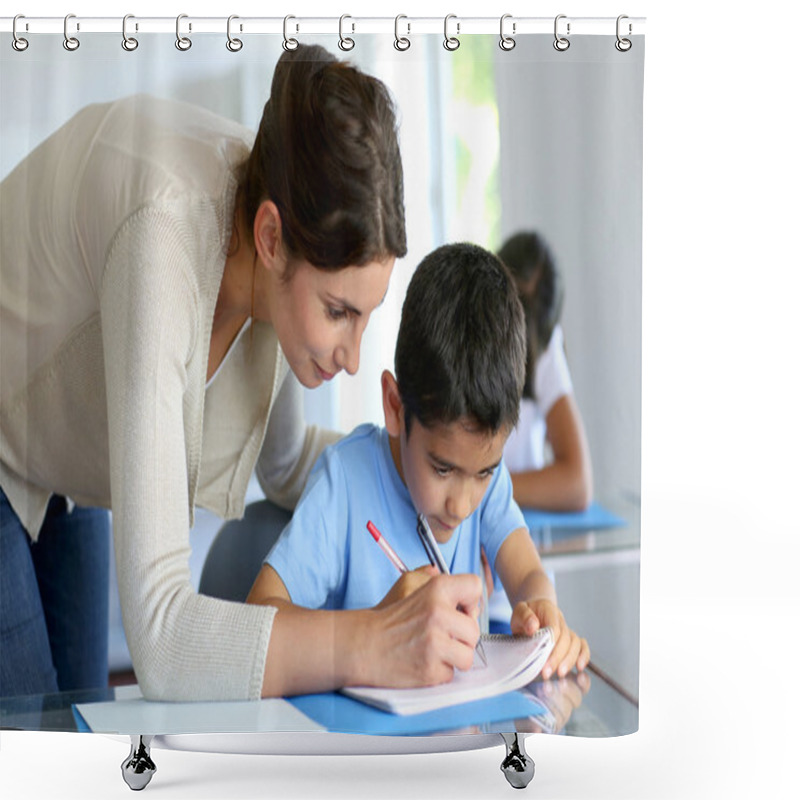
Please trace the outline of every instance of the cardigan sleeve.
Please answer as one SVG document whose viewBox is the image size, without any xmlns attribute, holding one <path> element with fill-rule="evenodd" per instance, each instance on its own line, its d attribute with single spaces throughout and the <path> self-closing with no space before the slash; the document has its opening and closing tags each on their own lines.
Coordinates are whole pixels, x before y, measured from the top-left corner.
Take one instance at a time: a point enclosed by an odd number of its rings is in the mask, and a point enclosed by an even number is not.
<svg viewBox="0 0 800 800">
<path fill-rule="evenodd" d="M 200 347 L 200 306 L 190 258 L 200 257 L 196 240 L 207 219 L 179 218 L 162 210 L 142 209 L 124 223 L 109 251 L 101 289 L 101 310 L 108 414 L 110 477 L 117 573 L 124 627 L 136 675 L 145 698 L 164 700 L 221 700 L 259 698 L 275 608 L 234 603 L 198 595 L 191 585 L 188 561 L 190 514 L 184 408 L 192 389 L 188 367 L 195 347 Z"/>
<path fill-rule="evenodd" d="M 342 437 L 341 433 L 306 424 L 304 419 L 302 386 L 293 373 L 289 370 L 273 405 L 265 438 L 256 466 L 256 476 L 266 497 L 281 507 L 291 510 L 295 507 L 311 470 L 318 457 L 325 447 L 337 441 Z"/>
</svg>

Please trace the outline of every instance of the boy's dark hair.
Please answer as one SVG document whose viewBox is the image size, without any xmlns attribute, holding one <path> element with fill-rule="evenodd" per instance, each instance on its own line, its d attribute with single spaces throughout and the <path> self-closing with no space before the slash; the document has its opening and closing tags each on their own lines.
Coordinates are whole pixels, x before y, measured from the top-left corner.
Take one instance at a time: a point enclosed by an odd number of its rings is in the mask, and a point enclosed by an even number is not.
<svg viewBox="0 0 800 800">
<path fill-rule="evenodd" d="M 534 232 L 520 232 L 508 239 L 497 254 L 514 276 L 524 310 L 527 334 L 526 371 L 523 396 L 534 400 L 535 365 L 538 357 L 548 346 L 554 329 L 560 318 L 564 300 L 564 287 L 562 277 L 544 240 Z"/>
<path fill-rule="evenodd" d="M 512 427 L 517 423 L 525 368 L 526 341 L 523 311 L 511 274 L 495 255 L 476 245 L 461 243 L 439 247 L 423 259 L 413 275 L 404 301 L 395 354 L 395 373 L 404 408 L 407 435 L 414 417 L 425 427 L 454 422 L 466 418 L 480 430 L 496 434 L 503 426 Z"/>
</svg>

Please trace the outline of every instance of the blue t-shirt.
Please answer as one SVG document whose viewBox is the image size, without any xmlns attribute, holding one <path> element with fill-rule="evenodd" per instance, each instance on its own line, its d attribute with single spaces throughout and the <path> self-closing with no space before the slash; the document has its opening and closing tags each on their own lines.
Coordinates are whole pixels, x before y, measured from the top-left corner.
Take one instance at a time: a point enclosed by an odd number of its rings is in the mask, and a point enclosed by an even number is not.
<svg viewBox="0 0 800 800">
<path fill-rule="evenodd" d="M 409 493 L 394 466 L 386 430 L 367 423 L 324 451 L 314 467 L 292 518 L 265 560 L 279 573 L 294 604 L 310 608 L 347 609 L 371 607 L 380 602 L 399 577 L 399 572 L 375 542 L 365 526 L 371 520 L 410 570 L 429 563 L 416 531 L 416 513 Z M 507 535 L 526 524 L 512 496 L 512 484 L 506 467 L 500 463 L 479 506 L 455 531 L 448 542 L 439 546 L 451 573 L 480 573 L 480 546 L 484 547 L 493 571 L 497 554 Z"/>
</svg>

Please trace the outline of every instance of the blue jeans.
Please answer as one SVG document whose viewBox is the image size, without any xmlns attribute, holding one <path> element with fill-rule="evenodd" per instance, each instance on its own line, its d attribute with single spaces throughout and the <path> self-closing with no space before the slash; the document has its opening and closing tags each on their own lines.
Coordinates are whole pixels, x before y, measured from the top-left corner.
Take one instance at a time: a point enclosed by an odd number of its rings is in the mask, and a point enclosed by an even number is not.
<svg viewBox="0 0 800 800">
<path fill-rule="evenodd" d="M 33 544 L 0 488 L 0 696 L 35 694 L 108 686 L 108 651 L 110 516 L 106 510 L 76 507 L 69 513 L 64 497 L 52 496 L 38 540 Z"/>
</svg>

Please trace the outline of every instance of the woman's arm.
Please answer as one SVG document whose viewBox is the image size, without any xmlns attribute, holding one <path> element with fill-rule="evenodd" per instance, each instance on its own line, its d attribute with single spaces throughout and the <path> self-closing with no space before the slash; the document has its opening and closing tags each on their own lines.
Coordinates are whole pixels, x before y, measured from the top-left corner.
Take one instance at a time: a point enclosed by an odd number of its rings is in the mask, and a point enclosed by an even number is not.
<svg viewBox="0 0 800 800">
<path fill-rule="evenodd" d="M 568 394 L 559 398 L 552 406 L 546 417 L 547 435 L 554 457 L 553 463 L 541 469 L 520 471 L 511 474 L 514 498 L 519 505 L 557 511 L 576 511 L 585 509 L 591 501 L 593 488 L 591 464 L 588 444 L 577 404 L 572 395 Z"/>
<path fill-rule="evenodd" d="M 193 242 L 184 235 L 186 227 L 162 210 L 144 208 L 130 219 L 119 233 L 109 255 L 101 288 L 101 314 L 108 414 L 109 456 L 114 538 L 121 607 L 127 640 L 139 684 L 146 698 L 161 700 L 198 700 L 251 699 L 259 697 L 274 609 L 228 602 L 196 594 L 191 582 L 189 567 L 189 476 L 200 453 L 186 441 L 186 418 L 202 408 L 206 364 L 196 357 L 200 312 L 192 271 Z"/>
<path fill-rule="evenodd" d="M 481 590 L 475 575 L 437 576 L 426 575 L 422 587 L 397 602 L 384 602 L 374 609 L 337 611 L 312 610 L 293 605 L 282 579 L 270 565 L 265 565 L 259 573 L 247 599 L 248 603 L 272 605 L 278 609 L 273 624 L 261 696 L 276 696 L 325 691 L 353 685 L 377 685 L 403 687 L 435 684 L 451 680 L 454 668 L 466 669 L 470 667 L 479 632 L 475 617 Z"/>
<path fill-rule="evenodd" d="M 404 687 L 432 685 L 451 680 L 455 669 L 470 669 L 479 632 L 476 616 L 481 593 L 480 580 L 474 574 L 435 576 L 407 598 L 384 607 L 373 609 L 331 611 L 306 609 L 277 598 L 269 601 L 278 608 L 273 624 L 261 696 L 281 696 L 330 690 L 353 685 Z"/>
</svg>

